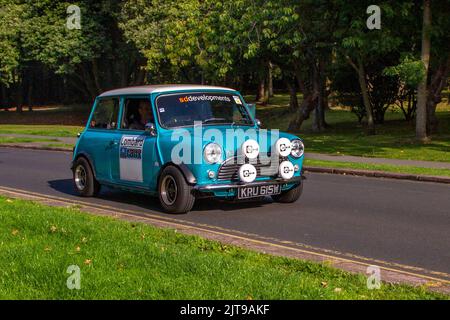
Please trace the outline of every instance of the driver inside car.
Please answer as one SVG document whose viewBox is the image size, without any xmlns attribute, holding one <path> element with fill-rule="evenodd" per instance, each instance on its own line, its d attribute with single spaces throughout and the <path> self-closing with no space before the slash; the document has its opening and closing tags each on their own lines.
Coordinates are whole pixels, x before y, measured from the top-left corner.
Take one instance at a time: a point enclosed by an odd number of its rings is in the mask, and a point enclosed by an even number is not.
<svg viewBox="0 0 450 320">
<path fill-rule="evenodd" d="M 153 122 L 153 118 L 151 109 L 150 104 L 150 102 L 146 100 L 141 100 L 140 102 L 139 100 L 138 111 L 138 117 L 135 117 L 129 127 L 129 129 L 138 130 L 145 130 L 145 125 L 150 122 Z"/>
</svg>

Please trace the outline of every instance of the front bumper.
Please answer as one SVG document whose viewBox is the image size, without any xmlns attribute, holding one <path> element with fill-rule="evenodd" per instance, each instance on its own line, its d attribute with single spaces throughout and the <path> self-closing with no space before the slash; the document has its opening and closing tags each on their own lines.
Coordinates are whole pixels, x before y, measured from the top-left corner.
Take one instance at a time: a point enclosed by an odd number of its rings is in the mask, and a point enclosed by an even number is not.
<svg viewBox="0 0 450 320">
<path fill-rule="evenodd" d="M 197 185 L 194 186 L 194 190 L 201 192 L 211 192 L 225 190 L 232 190 L 241 187 L 261 186 L 268 185 L 278 184 L 295 185 L 301 184 L 303 179 L 303 175 L 298 177 L 294 177 L 288 180 L 285 180 L 280 178 L 268 180 L 258 181 L 253 182 L 249 183 L 238 182 L 222 184 Z"/>
</svg>

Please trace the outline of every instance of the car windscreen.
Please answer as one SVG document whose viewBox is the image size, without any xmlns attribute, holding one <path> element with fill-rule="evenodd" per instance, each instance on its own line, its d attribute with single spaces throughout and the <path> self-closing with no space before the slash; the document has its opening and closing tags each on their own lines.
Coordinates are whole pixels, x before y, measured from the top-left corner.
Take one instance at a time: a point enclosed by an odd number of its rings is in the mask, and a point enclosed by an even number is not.
<svg viewBox="0 0 450 320">
<path fill-rule="evenodd" d="M 231 94 L 215 93 L 185 93 L 183 94 L 174 94 L 164 95 L 157 98 L 156 103 L 157 110 L 161 126 L 168 128 L 187 126 L 191 126 L 201 122 L 202 125 L 222 124 L 253 125 L 253 121 L 246 109 L 243 102 L 239 96 Z"/>
</svg>

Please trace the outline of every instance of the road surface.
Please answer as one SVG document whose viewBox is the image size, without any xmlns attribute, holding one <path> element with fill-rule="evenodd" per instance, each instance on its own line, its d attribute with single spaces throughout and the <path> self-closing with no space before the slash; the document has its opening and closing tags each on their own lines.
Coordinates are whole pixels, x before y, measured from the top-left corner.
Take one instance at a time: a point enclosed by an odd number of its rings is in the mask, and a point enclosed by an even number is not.
<svg viewBox="0 0 450 320">
<path fill-rule="evenodd" d="M 343 253 L 450 274 L 450 185 L 408 181 L 309 173 L 305 182 L 303 195 L 299 201 L 293 204 L 282 204 L 272 203 L 269 198 L 265 202 L 241 204 L 207 200 L 199 200 L 189 214 L 170 216 L 182 222 L 194 222 L 257 235 Z M 44 194 L 73 199 L 79 199 L 72 188 L 71 173 L 69 169 L 71 153 L 59 152 L 0 148 L 0 186 L 22 189 Z M 91 202 L 140 212 L 168 216 L 161 212 L 157 200 L 146 196 L 113 190 L 104 188 L 99 198 L 82 199 Z"/>
</svg>

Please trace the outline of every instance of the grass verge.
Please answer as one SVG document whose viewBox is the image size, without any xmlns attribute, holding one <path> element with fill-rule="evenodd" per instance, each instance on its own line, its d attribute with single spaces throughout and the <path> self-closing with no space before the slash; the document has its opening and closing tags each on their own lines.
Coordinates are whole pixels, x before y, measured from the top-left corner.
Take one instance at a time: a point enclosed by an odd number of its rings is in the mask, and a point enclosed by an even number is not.
<svg viewBox="0 0 450 320">
<path fill-rule="evenodd" d="M 13 145 L 30 146 L 46 148 L 59 148 L 66 149 L 70 152 L 73 148 L 73 144 L 69 144 L 61 142 L 55 138 L 44 139 L 46 138 L 19 137 L 0 137 L 0 145 L 6 145 L 4 146 Z"/>
<path fill-rule="evenodd" d="M 83 131 L 84 128 L 80 126 L 51 125 L 18 125 L 0 124 L 0 134 L 25 134 L 46 136 L 63 137 L 76 137 L 77 133 Z"/>
<path fill-rule="evenodd" d="M 46 139 L 41 138 L 15 137 L 1 137 L 0 135 L 0 144 L 27 143 L 52 143 L 60 141 L 57 139 L 50 139 L 52 138 Z"/>
<path fill-rule="evenodd" d="M 124 222 L 105 217 L 92 216 L 81 212 L 76 208 L 62 208 L 50 207 L 27 201 L 0 197 L 0 299 L 7 299 L 312 299 L 449 299 L 444 295 L 428 291 L 423 287 L 415 288 L 403 285 L 383 284 L 380 290 L 367 290 L 365 276 L 354 275 L 316 263 L 267 255 L 203 239 L 199 237 L 180 234 L 173 230 L 156 228 L 145 224 Z M 81 290 L 69 290 L 66 285 L 68 276 L 67 270 L 72 264 L 81 268 Z"/>
<path fill-rule="evenodd" d="M 335 168 L 351 169 L 366 170 L 389 172 L 407 174 L 422 175 L 439 176 L 443 176 L 450 177 L 450 169 L 441 169 L 427 168 L 408 166 L 400 166 L 380 164 L 372 164 L 362 163 L 346 162 L 332 161 L 309 159 L 305 159 L 304 166 Z"/>
</svg>

